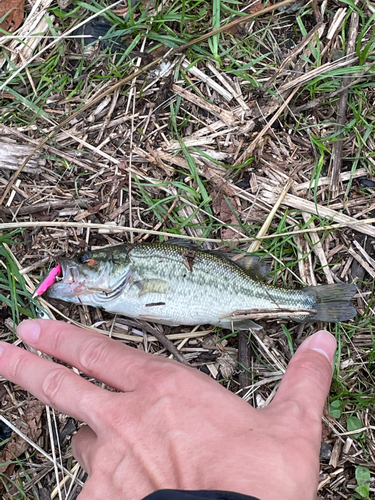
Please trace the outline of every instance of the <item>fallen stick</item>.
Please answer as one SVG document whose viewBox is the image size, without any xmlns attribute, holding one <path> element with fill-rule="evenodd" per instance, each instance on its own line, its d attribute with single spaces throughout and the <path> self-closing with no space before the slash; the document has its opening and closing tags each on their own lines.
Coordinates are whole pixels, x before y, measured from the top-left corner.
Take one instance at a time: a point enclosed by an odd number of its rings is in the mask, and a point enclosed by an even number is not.
<svg viewBox="0 0 375 500">
<path fill-rule="evenodd" d="M 337 197 L 339 192 L 340 172 L 341 171 L 343 142 L 344 138 L 343 131 L 344 125 L 346 121 L 346 113 L 348 97 L 349 93 L 348 82 L 342 79 L 341 87 L 347 87 L 342 92 L 339 99 L 337 119 L 336 132 L 341 131 L 336 142 L 334 142 L 332 150 L 331 179 L 330 187 L 331 193 L 333 199 Z M 347 56 L 352 55 L 355 51 L 356 42 L 359 22 L 359 17 L 357 12 L 353 10 L 351 14 L 351 19 L 349 31 L 349 37 L 347 47 Z"/>
</svg>

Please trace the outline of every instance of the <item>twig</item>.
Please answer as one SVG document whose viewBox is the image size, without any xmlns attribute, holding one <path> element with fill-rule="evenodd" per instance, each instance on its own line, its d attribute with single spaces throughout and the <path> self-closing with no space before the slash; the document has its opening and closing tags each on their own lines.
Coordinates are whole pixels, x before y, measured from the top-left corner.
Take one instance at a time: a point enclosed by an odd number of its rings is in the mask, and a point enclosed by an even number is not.
<svg viewBox="0 0 375 500">
<path fill-rule="evenodd" d="M 297 56 L 313 39 L 316 33 L 321 29 L 323 25 L 322 21 L 318 22 L 310 31 L 293 49 L 287 56 L 282 63 L 278 69 L 275 73 L 265 85 L 264 88 L 266 89 L 270 88 L 273 83 L 282 73 L 285 69 Z"/>
<path fill-rule="evenodd" d="M 327 279 L 327 282 L 333 284 L 334 282 L 331 271 L 330 271 L 327 259 L 324 251 L 323 246 L 319 237 L 316 233 L 311 233 L 312 249 L 315 254 L 318 258 L 320 262 Z M 302 216 L 306 224 L 311 219 L 311 215 L 304 212 L 302 212 Z M 310 221 L 309 226 L 313 228 L 315 227 L 314 221 Z"/>
<path fill-rule="evenodd" d="M 238 362 L 240 366 L 239 378 L 239 382 L 242 390 L 249 386 L 250 380 L 249 376 L 250 364 L 250 346 L 247 333 L 241 331 L 238 335 Z"/>
<path fill-rule="evenodd" d="M 337 119 L 336 132 L 341 131 L 336 142 L 334 142 L 332 152 L 332 161 L 331 176 L 330 191 L 331 189 L 333 199 L 337 197 L 339 192 L 339 183 L 342 160 L 343 138 L 344 138 L 342 130 L 346 121 L 346 113 L 349 90 L 347 87 L 341 94 L 339 99 Z M 351 16 L 351 20 L 349 30 L 349 37 L 347 47 L 347 56 L 349 56 L 355 52 L 355 48 L 359 22 L 359 17 L 357 12 L 353 10 Z M 342 86 L 344 86 L 344 79 L 342 82 Z M 345 82 L 345 86 L 347 86 L 347 82 Z"/>
<path fill-rule="evenodd" d="M 282 204 L 310 213 L 315 214 L 321 217 L 327 217 L 331 218 L 336 222 L 343 223 L 347 223 L 359 231 L 370 236 L 375 237 L 375 227 L 367 224 L 369 219 L 358 221 L 352 217 L 338 212 L 329 208 L 287 193 Z M 280 187 L 275 185 L 264 184 L 258 198 L 259 199 L 267 203 L 272 204 L 276 199 L 277 193 L 280 193 Z"/>
<path fill-rule="evenodd" d="M 293 235 L 293 241 L 295 242 L 297 251 L 298 259 L 298 265 L 300 280 L 306 285 L 312 286 L 316 286 L 317 284 L 316 278 L 314 272 L 314 268 L 312 260 L 312 253 L 310 247 L 309 241 L 307 240 L 306 235 Z"/>
<path fill-rule="evenodd" d="M 174 356 L 176 360 L 187 366 L 190 366 L 183 355 L 179 352 L 175 345 L 166 337 L 166 335 L 156 328 L 150 328 L 150 325 L 146 325 L 148 326 L 148 331 L 152 330 L 152 333 L 161 344 Z"/>
<path fill-rule="evenodd" d="M 355 53 L 351 56 L 346 56 L 336 61 L 326 63 L 306 73 L 301 75 L 292 81 L 288 81 L 284 84 L 278 89 L 279 93 L 281 94 L 290 89 L 296 86 L 300 86 L 317 77 L 325 74 L 331 71 L 355 64 L 358 60 L 358 57 Z"/>
<path fill-rule="evenodd" d="M 55 463 L 60 470 L 73 479 L 73 474 L 68 470 L 65 467 L 61 466 L 59 462 L 54 462 L 53 458 L 38 445 L 34 442 L 26 435 L 1 414 L 0 415 L 0 420 L 13 430 L 17 434 L 23 439 L 31 446 L 40 453 L 48 460 L 54 464 Z M 79 479 L 75 479 L 81 487 L 83 484 Z"/>
<path fill-rule="evenodd" d="M 365 250 L 365 249 L 361 247 L 359 243 L 355 240 L 353 240 L 354 245 L 366 260 L 373 268 L 375 271 L 375 260 L 371 257 L 368 254 Z"/>
<path fill-rule="evenodd" d="M 172 238 L 201 241 L 203 242 L 222 243 L 227 241 L 217 238 L 212 238 L 198 237 L 181 234 L 176 234 L 145 229 L 135 228 L 131 228 L 127 226 L 109 224 L 91 223 L 68 222 L 58 221 L 40 221 L 24 222 L 16 221 L 18 222 L 0 223 L 0 231 L 4 229 L 12 229 L 33 227 L 69 228 L 86 228 L 97 229 L 110 234 L 129 232 L 144 234 L 148 234 L 160 236 L 165 236 Z M 375 236 L 375 227 L 370 226 L 375 223 L 375 218 L 363 219 L 360 222 L 354 219 L 353 222 L 350 217 L 346 216 L 348 221 L 330 225 L 324 225 L 317 227 L 272 234 L 273 235 L 266 235 L 260 238 L 249 237 L 239 238 L 238 242 L 251 242 L 260 239 L 270 239 L 297 234 L 313 233 L 350 227 L 371 236 Z M 368 226 L 368 233 L 363 229 Z M 326 217 L 332 217 L 330 214 Z M 360 224 L 360 229 L 357 228 Z M 294 206 L 292 203 L 290 206 Z"/>
<path fill-rule="evenodd" d="M 241 310 L 235 311 L 229 314 L 221 316 L 220 319 L 230 318 L 235 321 L 245 319 L 259 320 L 266 319 L 279 319 L 283 315 L 289 318 L 298 317 L 306 314 L 310 315 L 318 312 L 314 309 L 293 309 L 282 307 L 278 308 L 270 309 L 267 310 L 263 309 L 257 309 Z"/>
<path fill-rule="evenodd" d="M 348 171 L 350 172 L 344 172 L 340 173 L 340 182 L 346 181 L 350 181 L 355 178 L 364 177 L 368 175 L 367 169 L 363 168 L 359 168 L 354 172 Z M 294 192 L 298 193 L 301 191 L 309 189 L 313 186 L 311 180 L 306 182 L 293 185 Z M 331 181 L 331 177 L 320 177 L 317 183 L 314 183 L 314 186 L 319 186 L 317 187 L 328 185 Z"/>
<path fill-rule="evenodd" d="M 110 107 L 106 116 L 102 124 L 97 137 L 96 140 L 96 144 L 99 144 L 102 138 L 103 134 L 107 127 L 111 119 L 113 113 L 116 107 L 120 91 L 119 87 L 114 92 L 114 93 Z"/>
<path fill-rule="evenodd" d="M 273 219 L 283 200 L 290 188 L 293 183 L 293 179 L 289 179 L 287 183 L 280 194 L 278 199 L 269 213 L 266 219 L 258 233 L 256 238 L 262 238 L 266 234 Z M 259 248 L 261 244 L 260 240 L 254 242 L 249 246 L 248 252 L 252 253 L 256 252 Z"/>
</svg>

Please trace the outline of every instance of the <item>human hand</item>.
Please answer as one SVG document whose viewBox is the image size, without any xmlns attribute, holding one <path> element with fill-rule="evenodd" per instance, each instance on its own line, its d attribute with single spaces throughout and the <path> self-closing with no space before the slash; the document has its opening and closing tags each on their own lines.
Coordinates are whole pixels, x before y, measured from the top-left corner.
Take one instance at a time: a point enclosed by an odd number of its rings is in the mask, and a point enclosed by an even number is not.
<svg viewBox="0 0 375 500">
<path fill-rule="evenodd" d="M 74 366 L 84 373 L 122 392 L 111 392 L 94 385 L 65 367 L 42 358 L 11 344 L 0 342 L 0 375 L 25 388 L 44 403 L 88 424 L 75 435 L 72 442 L 73 454 L 89 475 L 78 500 L 103 500 L 116 498 L 138 500 L 158 489 L 215 490 L 235 491 L 268 500 L 315 500 L 318 481 L 322 409 L 331 384 L 332 364 L 336 342 L 328 332 L 321 331 L 310 337 L 300 346 L 290 363 L 275 398 L 267 408 L 257 410 L 201 372 L 164 358 L 148 354 L 103 336 L 62 322 L 46 320 L 27 320 L 18 327 L 19 336 L 31 346 Z"/>
</svg>

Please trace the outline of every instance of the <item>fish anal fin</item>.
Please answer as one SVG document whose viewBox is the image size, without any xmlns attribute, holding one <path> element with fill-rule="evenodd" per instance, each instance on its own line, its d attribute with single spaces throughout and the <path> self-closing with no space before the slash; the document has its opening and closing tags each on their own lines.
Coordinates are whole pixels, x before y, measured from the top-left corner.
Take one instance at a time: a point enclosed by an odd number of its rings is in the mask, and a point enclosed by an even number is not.
<svg viewBox="0 0 375 500">
<path fill-rule="evenodd" d="M 299 322 L 304 322 L 311 321 L 311 317 L 317 313 L 317 309 L 292 309 L 284 306 L 271 309 L 260 309 L 238 310 L 219 318 L 221 322 L 224 320 L 238 324 L 250 321 L 259 327 L 253 320 L 260 321 L 258 320 L 287 319 L 292 319 Z M 254 326 L 249 328 L 255 328 Z"/>
<path fill-rule="evenodd" d="M 236 320 L 234 317 L 231 321 L 231 326 L 233 330 L 247 330 L 251 329 L 256 330 L 261 330 L 264 328 L 263 327 L 252 320 L 250 319 L 240 319 Z"/>
</svg>

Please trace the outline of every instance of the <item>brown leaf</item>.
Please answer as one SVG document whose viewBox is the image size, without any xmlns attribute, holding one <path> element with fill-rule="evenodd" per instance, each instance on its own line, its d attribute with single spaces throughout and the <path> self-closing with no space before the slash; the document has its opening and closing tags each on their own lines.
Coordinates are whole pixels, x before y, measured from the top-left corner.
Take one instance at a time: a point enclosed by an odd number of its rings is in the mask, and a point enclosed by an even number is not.
<svg viewBox="0 0 375 500">
<path fill-rule="evenodd" d="M 226 224 L 237 227 L 239 225 L 233 210 L 239 209 L 238 205 L 239 203 L 238 199 L 230 185 L 224 185 L 226 186 L 221 186 L 222 192 L 218 192 L 213 199 L 213 209 L 216 215 Z M 221 238 L 225 240 L 231 240 L 233 244 L 239 244 L 235 240 L 240 235 L 229 227 L 223 227 L 221 230 Z M 216 187 L 221 188 L 218 186 L 214 186 Z"/>
<path fill-rule="evenodd" d="M 252 6 L 251 4 L 250 10 L 249 8 L 248 12 L 253 13 L 261 11 L 263 8 L 263 6 L 261 0 L 256 0 Z"/>
<path fill-rule="evenodd" d="M 26 407 L 24 409 L 25 413 L 15 425 L 30 439 L 35 442 L 40 436 L 42 431 L 41 424 L 41 416 L 44 409 L 46 406 L 37 400 L 33 400 L 26 403 Z M 1 455 L 1 461 L 6 462 L 13 461 L 22 454 L 29 448 L 29 444 L 22 437 L 17 434 L 14 434 L 3 449 Z M 11 475 L 14 468 L 14 464 L 9 465 L 5 464 L 0 466 L 0 473 L 5 473 L 5 475 Z"/>
<path fill-rule="evenodd" d="M 210 168 L 205 166 L 202 171 L 203 175 L 209 180 L 213 190 L 212 194 L 213 200 L 212 204 L 214 212 L 225 224 L 232 225 L 238 228 L 238 222 L 234 212 L 239 213 L 241 209 L 240 203 L 231 184 L 226 179 L 218 177 L 218 174 Z M 221 229 L 221 238 L 225 240 L 230 240 L 235 245 L 239 243 L 236 240 L 240 235 L 228 226 Z"/>
<path fill-rule="evenodd" d="M 5 19 L 0 23 L 0 28 L 12 33 L 22 24 L 24 16 L 24 0 L 0 0 L 0 18 L 1 20 L 5 15 Z"/>
<path fill-rule="evenodd" d="M 232 35 L 235 35 L 242 32 L 241 31 L 244 25 L 245 25 L 245 21 L 244 23 L 235 24 L 235 25 L 230 27 L 224 31 L 224 33 L 228 33 Z M 263 8 L 262 1 L 260 0 L 256 0 L 250 7 L 247 11 L 248 14 L 253 13 L 260 12 Z"/>
</svg>

